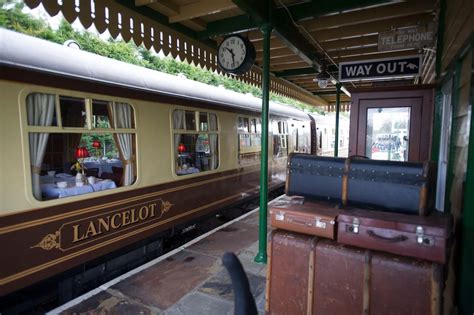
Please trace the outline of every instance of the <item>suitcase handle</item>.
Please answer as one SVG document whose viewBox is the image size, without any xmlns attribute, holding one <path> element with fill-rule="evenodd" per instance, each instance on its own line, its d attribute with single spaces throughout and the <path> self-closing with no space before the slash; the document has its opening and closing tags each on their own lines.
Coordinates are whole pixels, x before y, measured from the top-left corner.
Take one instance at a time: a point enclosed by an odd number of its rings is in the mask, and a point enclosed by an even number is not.
<svg viewBox="0 0 474 315">
<path fill-rule="evenodd" d="M 288 217 L 288 222 L 301 225 L 307 226 L 311 226 L 311 224 L 308 224 L 309 222 L 301 220 L 296 219 L 291 217 Z"/>
<path fill-rule="evenodd" d="M 367 234 L 371 237 L 377 240 L 388 243 L 396 243 L 405 241 L 408 238 L 404 235 L 400 235 L 393 237 L 387 237 L 376 234 L 373 230 L 367 230 Z"/>
</svg>

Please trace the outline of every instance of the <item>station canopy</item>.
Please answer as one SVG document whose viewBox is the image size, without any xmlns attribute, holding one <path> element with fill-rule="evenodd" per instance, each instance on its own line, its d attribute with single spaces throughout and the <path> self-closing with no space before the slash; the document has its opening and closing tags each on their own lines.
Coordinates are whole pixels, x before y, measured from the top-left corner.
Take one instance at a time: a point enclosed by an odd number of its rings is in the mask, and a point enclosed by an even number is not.
<svg viewBox="0 0 474 315">
<path fill-rule="evenodd" d="M 433 0 L 402 1 L 350 0 L 320 0 L 316 1 L 284 0 L 273 0 L 271 10 L 266 9 L 267 1 L 243 0 L 57 0 L 24 0 L 31 9 L 41 4 L 52 17 L 61 12 L 67 21 L 72 23 L 78 19 L 86 29 L 93 25 L 101 34 L 107 30 L 114 38 L 120 35 L 122 39 L 171 56 L 208 69 L 219 71 L 216 58 L 217 46 L 226 35 L 238 33 L 250 40 L 256 48 L 256 62 L 250 71 L 239 77 L 243 82 L 261 86 L 263 49 L 263 35 L 259 28 L 270 20 L 273 28 L 270 46 L 271 91 L 316 106 L 325 106 L 329 110 L 333 110 L 336 102 L 336 82 L 341 63 L 419 55 L 422 61 L 420 75 L 413 78 L 392 78 L 384 80 L 357 80 L 342 83 L 346 90 L 364 87 L 420 84 L 433 82 L 435 77 L 437 19 L 439 10 L 439 1 Z M 419 31 L 431 38 L 411 45 L 400 41 L 404 35 Z M 325 70 L 332 76 L 326 88 L 320 88 L 315 80 L 316 76 Z M 341 110 L 349 110 L 350 96 L 341 93 Z"/>
</svg>

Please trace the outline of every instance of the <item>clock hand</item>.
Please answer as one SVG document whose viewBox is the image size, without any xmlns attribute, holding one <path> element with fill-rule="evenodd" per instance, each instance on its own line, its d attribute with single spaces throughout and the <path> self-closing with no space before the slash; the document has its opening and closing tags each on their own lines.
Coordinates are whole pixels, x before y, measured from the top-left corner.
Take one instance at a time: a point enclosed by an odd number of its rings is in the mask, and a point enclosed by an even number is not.
<svg viewBox="0 0 474 315">
<path fill-rule="evenodd" d="M 229 49 L 227 50 L 231 53 L 232 59 L 232 61 L 235 65 L 235 52 L 234 54 L 233 49 Z"/>
</svg>

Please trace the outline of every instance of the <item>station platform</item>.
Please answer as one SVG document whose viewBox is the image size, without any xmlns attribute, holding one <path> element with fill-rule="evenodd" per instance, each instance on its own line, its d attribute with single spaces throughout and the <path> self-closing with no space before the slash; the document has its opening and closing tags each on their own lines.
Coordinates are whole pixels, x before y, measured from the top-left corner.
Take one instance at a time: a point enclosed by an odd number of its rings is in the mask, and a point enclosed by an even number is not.
<svg viewBox="0 0 474 315">
<path fill-rule="evenodd" d="M 264 314 L 266 275 L 267 264 L 255 264 L 254 259 L 258 251 L 258 223 L 259 209 L 257 208 L 234 220 L 226 223 L 170 252 L 155 259 L 49 312 L 48 314 L 151 314 L 184 315 L 234 314 L 234 299 L 232 285 L 228 274 L 222 263 L 222 257 L 225 252 L 234 252 L 239 258 L 245 270 L 260 314 Z M 282 196 L 271 201 L 269 205 L 279 200 Z"/>
</svg>

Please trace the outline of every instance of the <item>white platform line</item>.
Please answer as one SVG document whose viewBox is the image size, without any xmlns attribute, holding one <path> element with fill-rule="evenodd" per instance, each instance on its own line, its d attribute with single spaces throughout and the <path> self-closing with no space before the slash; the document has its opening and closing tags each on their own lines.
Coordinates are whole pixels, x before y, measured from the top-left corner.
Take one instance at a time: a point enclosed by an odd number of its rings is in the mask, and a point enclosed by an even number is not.
<svg viewBox="0 0 474 315">
<path fill-rule="evenodd" d="M 258 211 L 259 211 L 259 206 L 249 212 L 210 231 L 196 238 L 173 250 L 126 273 L 86 293 L 46 313 L 48 315 L 53 315 L 58 314 L 105 290 L 121 281 L 130 277 L 162 261 L 167 258 L 176 254 L 181 251 L 205 238 L 210 235 L 224 228 L 249 216 Z M 267 203 L 271 204 L 276 201 L 277 201 L 286 195 L 282 195 Z"/>
</svg>

